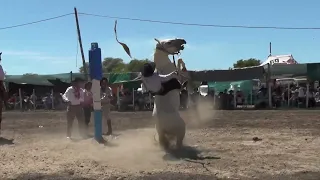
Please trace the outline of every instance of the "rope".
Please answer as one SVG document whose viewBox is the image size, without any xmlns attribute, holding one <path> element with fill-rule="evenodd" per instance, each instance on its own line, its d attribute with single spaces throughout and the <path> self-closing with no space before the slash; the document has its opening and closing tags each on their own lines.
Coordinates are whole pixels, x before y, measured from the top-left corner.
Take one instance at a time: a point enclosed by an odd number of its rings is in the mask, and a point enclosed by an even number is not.
<svg viewBox="0 0 320 180">
<path fill-rule="evenodd" d="M 223 28 L 235 28 L 254 29 L 269 29 L 288 30 L 320 30 L 320 27 L 290 27 L 270 26 L 257 26 L 237 25 L 230 25 L 214 24 L 210 24 L 190 23 L 179 22 L 167 21 L 162 21 L 158 20 L 146 19 L 133 18 L 116 16 L 100 15 L 96 14 L 79 12 L 78 14 L 89 16 L 105 18 L 114 19 L 120 19 L 125 20 L 136 21 L 152 23 L 167 24 L 176 25 L 191 26 L 204 27 Z"/>
</svg>

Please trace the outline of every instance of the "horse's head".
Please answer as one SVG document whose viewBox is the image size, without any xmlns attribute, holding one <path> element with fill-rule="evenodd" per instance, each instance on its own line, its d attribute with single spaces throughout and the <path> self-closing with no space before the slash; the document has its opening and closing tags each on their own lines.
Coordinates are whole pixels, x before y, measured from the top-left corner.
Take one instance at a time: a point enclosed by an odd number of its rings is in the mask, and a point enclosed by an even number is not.
<svg viewBox="0 0 320 180">
<path fill-rule="evenodd" d="M 168 55 L 172 55 L 177 54 L 182 50 L 184 50 L 184 46 L 186 43 L 187 42 L 183 39 L 179 39 L 177 38 L 173 39 L 159 40 L 155 38 L 155 42 L 156 40 L 157 42 L 156 48 L 167 53 Z"/>
</svg>

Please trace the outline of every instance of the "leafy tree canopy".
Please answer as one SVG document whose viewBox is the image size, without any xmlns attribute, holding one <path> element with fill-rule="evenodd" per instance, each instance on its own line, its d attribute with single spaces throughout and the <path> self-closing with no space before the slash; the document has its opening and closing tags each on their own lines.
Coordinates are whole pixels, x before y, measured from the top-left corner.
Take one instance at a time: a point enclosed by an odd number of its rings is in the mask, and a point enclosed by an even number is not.
<svg viewBox="0 0 320 180">
<path fill-rule="evenodd" d="M 253 58 L 248 58 L 250 59 L 241 59 L 237 61 L 237 62 L 233 64 L 233 68 L 243 68 L 247 67 L 258 66 L 262 63 L 261 60 Z"/>
<path fill-rule="evenodd" d="M 102 65 L 103 73 L 111 73 L 130 72 L 139 72 L 145 62 L 150 62 L 150 60 L 146 59 L 141 60 L 135 59 L 131 60 L 129 63 L 125 63 L 122 58 L 117 58 L 107 57 L 102 61 Z M 83 72 L 83 67 L 80 67 L 79 70 L 82 74 Z M 87 68 L 89 68 L 89 63 L 86 63 Z M 89 70 L 88 71 L 89 73 Z"/>
</svg>

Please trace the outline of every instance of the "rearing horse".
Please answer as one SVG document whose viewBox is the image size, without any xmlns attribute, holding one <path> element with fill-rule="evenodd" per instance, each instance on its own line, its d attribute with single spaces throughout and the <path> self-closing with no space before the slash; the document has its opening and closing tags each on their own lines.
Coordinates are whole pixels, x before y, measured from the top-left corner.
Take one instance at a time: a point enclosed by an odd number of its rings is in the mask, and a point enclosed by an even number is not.
<svg viewBox="0 0 320 180">
<path fill-rule="evenodd" d="M 186 130 L 186 125 L 179 112 L 180 104 L 180 89 L 176 89 L 169 92 L 163 96 L 156 95 L 154 105 L 153 114 L 156 118 L 156 128 L 159 138 L 159 142 L 162 147 L 167 151 L 169 147 L 169 138 L 174 137 L 176 140 L 176 147 L 181 148 L 183 144 L 184 139 Z M 177 71 L 179 76 L 180 81 L 185 82 L 187 75 L 186 68 L 184 63 L 181 58 L 178 61 L 178 69 L 174 61 L 173 64 L 168 56 L 173 55 L 179 54 L 181 50 L 183 50 L 186 43 L 185 39 L 175 39 L 161 40 L 155 39 L 157 42 L 156 49 L 154 55 L 154 62 L 156 65 L 156 70 L 161 74 L 168 74 Z M 115 33 L 116 41 L 123 47 L 127 54 L 131 57 L 130 49 L 127 45 L 119 41 L 117 37 L 117 21 L 115 21 L 114 31 Z"/>
<path fill-rule="evenodd" d="M 183 144 L 183 140 L 185 136 L 186 128 L 185 122 L 180 115 L 179 111 L 180 105 L 180 90 L 176 89 L 169 92 L 163 96 L 156 95 L 154 107 L 153 114 L 156 118 L 156 128 L 158 135 L 160 144 L 166 151 L 169 147 L 169 140 L 172 137 L 176 139 L 176 147 L 181 148 Z M 175 39 L 159 40 L 155 39 L 157 42 L 156 49 L 154 55 L 154 62 L 156 65 L 156 69 L 159 74 L 168 74 L 174 71 L 178 71 L 180 81 L 185 80 L 185 76 L 183 76 L 184 70 L 186 69 L 182 59 L 178 61 L 178 69 L 176 66 L 175 62 L 171 62 L 168 56 L 177 54 L 184 49 L 184 45 L 187 42 L 183 39 Z M 181 64 L 183 68 L 181 70 Z"/>
</svg>

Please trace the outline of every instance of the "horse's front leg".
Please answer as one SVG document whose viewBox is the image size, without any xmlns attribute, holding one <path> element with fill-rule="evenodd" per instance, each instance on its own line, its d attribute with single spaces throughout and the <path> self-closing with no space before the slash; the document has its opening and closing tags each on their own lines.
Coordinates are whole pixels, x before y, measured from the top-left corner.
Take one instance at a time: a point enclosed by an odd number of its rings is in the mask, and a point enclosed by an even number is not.
<svg viewBox="0 0 320 180">
<path fill-rule="evenodd" d="M 161 129 L 159 125 L 156 125 L 156 130 L 158 135 L 159 143 L 160 147 L 164 149 L 165 151 L 169 149 L 170 145 L 170 143 L 167 138 L 165 133 L 164 130 Z"/>
</svg>

